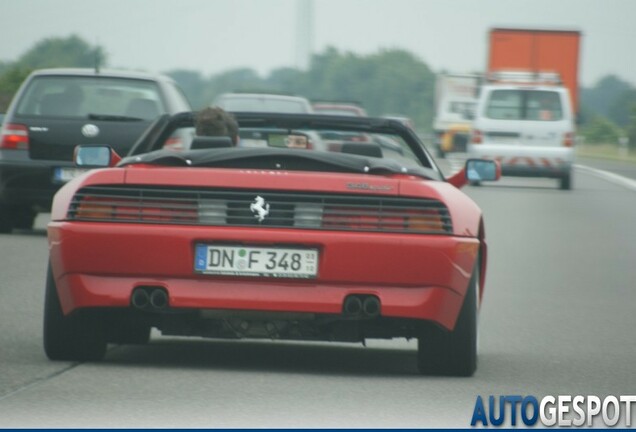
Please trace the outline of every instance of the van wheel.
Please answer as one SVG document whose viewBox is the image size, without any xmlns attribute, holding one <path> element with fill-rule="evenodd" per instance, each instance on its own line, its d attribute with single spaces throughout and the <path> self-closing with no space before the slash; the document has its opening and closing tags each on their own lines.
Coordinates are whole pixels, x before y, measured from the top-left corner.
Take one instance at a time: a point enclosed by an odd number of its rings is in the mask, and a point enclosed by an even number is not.
<svg viewBox="0 0 636 432">
<path fill-rule="evenodd" d="M 567 173 L 562 176 L 559 180 L 559 185 L 561 190 L 571 190 L 572 185 L 571 184 L 571 170 L 568 170 Z"/>
<path fill-rule="evenodd" d="M 49 263 L 47 274 L 45 297 L 43 338 L 45 353 L 50 360 L 75 361 L 97 361 L 103 359 L 106 352 L 107 344 L 95 315 L 91 315 L 87 313 L 76 313 L 70 316 L 64 316 L 59 299 L 51 268 Z"/>
<path fill-rule="evenodd" d="M 453 331 L 449 331 L 436 327 L 425 328 L 418 339 L 417 365 L 420 373 L 426 375 L 459 376 L 468 377 L 473 375 L 477 367 L 477 351 L 478 331 L 477 327 L 478 315 L 479 275 L 480 268 L 478 259 L 465 296 L 461 311 Z"/>
</svg>

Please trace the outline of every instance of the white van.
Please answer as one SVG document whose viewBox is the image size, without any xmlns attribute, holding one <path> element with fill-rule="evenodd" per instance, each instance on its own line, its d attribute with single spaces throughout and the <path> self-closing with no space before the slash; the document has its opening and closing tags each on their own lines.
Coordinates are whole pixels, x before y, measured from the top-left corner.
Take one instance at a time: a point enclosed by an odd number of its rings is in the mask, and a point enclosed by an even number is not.
<svg viewBox="0 0 636 432">
<path fill-rule="evenodd" d="M 508 83 L 495 83 L 482 86 L 471 134 L 471 141 L 468 147 L 469 157 L 494 159 L 500 161 L 503 175 L 529 177 L 545 177 L 559 179 L 560 189 L 571 190 L 571 171 L 574 158 L 575 120 L 568 89 L 559 85 L 544 84 L 540 85 Z"/>
</svg>

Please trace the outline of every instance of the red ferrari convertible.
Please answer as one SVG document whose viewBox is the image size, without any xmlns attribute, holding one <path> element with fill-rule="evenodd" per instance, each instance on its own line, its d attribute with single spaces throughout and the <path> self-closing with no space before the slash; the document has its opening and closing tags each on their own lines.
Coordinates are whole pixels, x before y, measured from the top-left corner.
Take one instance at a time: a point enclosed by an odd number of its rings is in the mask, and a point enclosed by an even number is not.
<svg viewBox="0 0 636 432">
<path fill-rule="evenodd" d="M 48 232 L 50 255 L 44 315 L 44 348 L 52 360 L 98 360 L 104 357 L 108 343 L 146 343 L 152 326 L 167 335 L 225 338 L 263 338 L 299 340 L 362 342 L 369 338 L 418 338 L 418 367 L 422 374 L 471 376 L 477 366 L 477 318 L 484 287 L 487 252 L 481 209 L 458 188 L 470 181 L 497 180 L 499 173 L 495 161 L 468 160 L 463 170 L 446 179 L 413 131 L 396 120 L 303 114 L 236 113 L 241 141 L 235 146 L 228 137 L 193 137 L 194 113 L 159 116 L 123 160 L 109 146 L 81 146 L 76 149 L 76 165 L 92 169 L 64 186 L 55 196 Z M 193 136 L 188 151 L 175 151 L 164 147 L 178 129 Z M 306 138 L 302 147 L 286 147 L 291 136 Z M 357 134 L 365 137 L 364 141 L 335 141 Z"/>
</svg>

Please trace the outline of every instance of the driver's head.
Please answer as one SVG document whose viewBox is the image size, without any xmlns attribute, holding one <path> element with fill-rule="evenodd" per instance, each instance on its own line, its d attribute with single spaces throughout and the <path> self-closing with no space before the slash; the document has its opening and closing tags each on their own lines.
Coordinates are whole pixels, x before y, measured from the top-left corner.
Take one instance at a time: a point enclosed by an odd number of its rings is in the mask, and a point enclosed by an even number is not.
<svg viewBox="0 0 636 432">
<path fill-rule="evenodd" d="M 227 136 L 231 138 L 234 145 L 238 145 L 238 125 L 234 117 L 219 107 L 209 107 L 200 111 L 196 117 L 196 134 L 200 136 Z"/>
</svg>

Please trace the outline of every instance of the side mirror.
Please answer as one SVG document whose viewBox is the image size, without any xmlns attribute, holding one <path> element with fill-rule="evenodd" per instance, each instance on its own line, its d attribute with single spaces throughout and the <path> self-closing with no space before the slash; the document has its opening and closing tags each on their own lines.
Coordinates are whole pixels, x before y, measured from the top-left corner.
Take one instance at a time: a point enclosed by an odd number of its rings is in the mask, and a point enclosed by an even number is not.
<svg viewBox="0 0 636 432">
<path fill-rule="evenodd" d="M 465 166 L 466 178 L 469 182 L 490 181 L 497 181 L 501 176 L 501 169 L 499 164 L 495 160 L 477 159 L 468 159 Z"/>
<path fill-rule="evenodd" d="M 79 145 L 81 146 L 76 146 L 73 159 L 76 166 L 89 168 L 110 167 L 114 166 L 122 159 L 110 146 L 95 145 L 89 146 Z"/>
<path fill-rule="evenodd" d="M 468 159 L 464 168 L 456 173 L 448 179 L 448 182 L 458 188 L 461 188 L 469 182 L 494 181 L 498 180 L 501 176 L 501 166 L 498 161 L 482 159 Z"/>
</svg>

